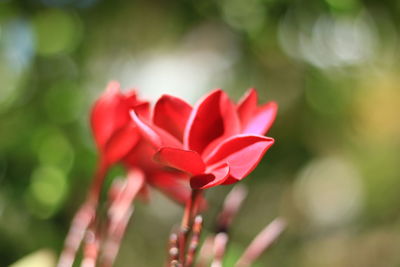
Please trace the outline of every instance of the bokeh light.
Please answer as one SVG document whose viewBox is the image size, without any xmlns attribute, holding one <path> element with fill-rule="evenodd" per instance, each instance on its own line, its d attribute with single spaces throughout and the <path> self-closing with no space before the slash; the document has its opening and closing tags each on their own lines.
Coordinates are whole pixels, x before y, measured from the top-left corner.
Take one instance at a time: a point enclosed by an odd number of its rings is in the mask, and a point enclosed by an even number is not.
<svg viewBox="0 0 400 267">
<path fill-rule="evenodd" d="M 338 224 L 346 223 L 352 220 L 359 214 L 362 207 L 363 199 L 363 184 L 357 169 L 351 165 L 349 161 L 341 158 L 325 158 L 312 161 L 306 165 L 299 175 L 295 188 L 295 199 L 299 209 L 307 216 L 311 222 L 318 226 L 329 227 L 335 226 Z"/>
<path fill-rule="evenodd" d="M 73 51 L 80 40 L 82 35 L 82 28 L 78 17 L 72 13 L 56 9 L 50 9 L 41 12 L 35 16 L 33 23 L 37 44 L 37 50 L 38 54 L 46 56 L 55 55 L 62 53 L 67 53 Z"/>
<path fill-rule="evenodd" d="M 49 250 L 41 250 L 33 253 L 21 259 L 17 262 L 9 266 L 12 267 L 51 267 L 55 265 L 56 263 L 56 258 L 55 253 Z"/>
<path fill-rule="evenodd" d="M 32 174 L 29 190 L 28 205 L 33 213 L 39 217 L 46 218 L 52 215 L 57 210 L 64 199 L 66 195 L 67 189 L 67 182 L 65 174 L 60 170 L 54 167 L 48 166 L 39 166 Z"/>
</svg>

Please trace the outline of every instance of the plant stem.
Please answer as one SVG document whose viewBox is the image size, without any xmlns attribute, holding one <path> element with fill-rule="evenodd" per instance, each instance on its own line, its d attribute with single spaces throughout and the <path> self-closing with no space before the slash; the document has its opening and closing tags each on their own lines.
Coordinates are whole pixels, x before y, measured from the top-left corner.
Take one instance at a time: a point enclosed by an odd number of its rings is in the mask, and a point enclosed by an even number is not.
<svg viewBox="0 0 400 267">
<path fill-rule="evenodd" d="M 223 206 L 222 210 L 219 214 L 217 218 L 216 233 L 224 232 L 228 233 L 231 225 L 233 221 L 240 209 L 247 195 L 247 190 L 245 186 L 241 185 L 237 185 L 233 187 L 233 188 L 226 197 Z"/>
<path fill-rule="evenodd" d="M 258 257 L 272 245 L 277 239 L 286 227 L 286 222 L 281 218 L 277 218 L 268 225 L 256 236 L 240 258 L 235 266 L 238 267 L 250 267 Z"/>
<path fill-rule="evenodd" d="M 111 267 L 113 265 L 118 253 L 120 245 L 124 236 L 127 225 L 134 209 L 132 205 L 135 198 L 145 184 L 145 179 L 144 175 L 141 171 L 134 169 L 130 170 L 126 179 L 121 183 L 114 185 L 115 190 L 117 193 L 114 199 L 110 199 L 110 204 L 108 210 L 108 221 L 106 237 L 103 241 L 102 258 L 101 267 Z"/>
<path fill-rule="evenodd" d="M 185 267 L 192 267 L 196 254 L 198 246 L 200 241 L 200 237 L 202 229 L 202 226 L 203 220 L 201 215 L 197 215 L 194 220 L 193 226 L 192 229 L 192 234 L 188 247 L 186 258 Z"/>
<path fill-rule="evenodd" d="M 81 267 L 94 267 L 97 265 L 97 261 L 99 254 L 99 236 L 95 226 L 93 225 L 92 225 L 86 234 L 84 247 L 83 250 L 83 258 L 81 263 Z"/>
<path fill-rule="evenodd" d="M 93 180 L 89 190 L 88 196 L 86 201 L 87 203 L 91 203 L 96 207 L 97 207 L 100 197 L 101 190 L 103 185 L 106 174 L 109 167 L 107 163 L 104 161 L 100 161 L 99 166 L 96 172 Z"/>
<path fill-rule="evenodd" d="M 76 257 L 76 254 L 81 244 L 87 230 L 91 222 L 95 219 L 96 211 L 99 200 L 101 189 L 108 167 L 108 166 L 104 161 L 100 161 L 88 194 L 87 198 L 85 202 L 79 209 L 75 215 L 71 223 L 71 226 L 65 240 L 64 248 L 61 254 L 58 262 L 57 267 L 72 267 Z"/>
<path fill-rule="evenodd" d="M 177 262 L 179 257 L 178 239 L 178 235 L 176 233 L 172 233 L 170 236 L 168 246 L 168 256 L 167 260 L 166 267 L 170 267 L 174 265 L 174 262 Z"/>
<path fill-rule="evenodd" d="M 234 219 L 239 211 L 241 207 L 243 202 L 247 195 L 247 190 L 245 186 L 241 185 L 235 185 L 226 197 L 221 211 L 218 216 L 216 225 L 215 234 L 211 236 L 207 237 L 202 246 L 199 253 L 199 257 L 197 266 L 200 267 L 210 266 L 210 261 L 213 267 L 221 266 L 225 252 L 229 239 L 229 233 L 230 227 Z"/>
<path fill-rule="evenodd" d="M 223 261 L 224 258 L 227 245 L 227 244 L 229 240 L 228 234 L 224 232 L 219 232 L 221 233 L 217 233 L 214 238 L 214 249 L 213 247 L 214 252 L 214 256 L 213 260 L 211 264 L 211 267 L 222 267 Z"/>
<path fill-rule="evenodd" d="M 182 219 L 181 226 L 179 234 L 179 259 L 181 263 L 185 266 L 185 260 L 187 248 L 187 240 L 190 234 L 193 223 L 193 220 L 198 210 L 199 201 L 201 194 L 201 190 L 192 189 L 191 196 L 186 203 L 185 209 L 184 212 Z"/>
</svg>

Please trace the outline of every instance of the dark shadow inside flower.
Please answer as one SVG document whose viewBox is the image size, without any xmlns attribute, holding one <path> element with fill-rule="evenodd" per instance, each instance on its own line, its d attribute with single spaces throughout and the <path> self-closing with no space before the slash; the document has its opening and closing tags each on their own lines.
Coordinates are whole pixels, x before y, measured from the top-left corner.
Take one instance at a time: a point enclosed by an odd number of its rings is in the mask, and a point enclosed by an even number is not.
<svg viewBox="0 0 400 267">
<path fill-rule="evenodd" d="M 213 181 L 215 178 L 216 177 L 212 174 L 200 174 L 202 175 L 197 175 L 192 177 L 190 180 L 190 184 L 192 188 L 201 188 Z"/>
</svg>

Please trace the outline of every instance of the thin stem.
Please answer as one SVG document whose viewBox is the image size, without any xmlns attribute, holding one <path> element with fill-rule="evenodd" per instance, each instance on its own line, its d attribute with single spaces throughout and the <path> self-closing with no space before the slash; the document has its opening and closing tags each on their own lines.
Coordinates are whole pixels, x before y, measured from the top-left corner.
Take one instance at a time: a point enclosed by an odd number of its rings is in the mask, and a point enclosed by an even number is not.
<svg viewBox="0 0 400 267">
<path fill-rule="evenodd" d="M 201 191 L 199 190 L 193 189 L 191 193 L 191 198 L 187 201 L 182 219 L 181 224 L 181 226 L 178 237 L 179 243 L 179 259 L 182 264 L 185 265 L 185 259 L 187 243 L 188 236 L 190 235 L 191 230 L 193 222 L 193 220 L 197 212 Z"/>
<path fill-rule="evenodd" d="M 197 190 L 193 189 L 191 193 L 191 196 L 186 203 L 186 204 L 183 217 L 181 223 L 181 228 L 183 228 L 188 229 L 190 225 L 192 218 L 193 215 L 192 214 L 194 211 L 195 205 L 200 192 L 201 191 Z"/>
<path fill-rule="evenodd" d="M 93 203 L 96 207 L 100 199 L 100 195 L 101 191 L 107 171 L 109 167 L 107 163 L 104 161 L 100 161 L 99 167 L 98 168 L 95 174 L 95 176 L 90 187 L 87 199 L 87 202 L 92 203 Z"/>
<path fill-rule="evenodd" d="M 235 267 L 247 267 L 251 266 L 256 259 L 274 243 L 286 227 L 286 223 L 282 218 L 277 218 L 268 225 L 256 236 L 240 258 L 237 263 Z"/>
<path fill-rule="evenodd" d="M 103 257 L 101 266 L 106 267 L 111 267 L 114 263 L 127 226 L 130 218 L 134 210 L 132 204 L 135 198 L 145 183 L 145 179 L 143 174 L 140 170 L 133 169 L 128 174 L 127 178 L 121 182 L 117 180 L 112 189 L 115 193 L 115 196 L 110 196 L 110 206 L 108 210 L 108 219 L 107 234 L 102 251 Z"/>
<path fill-rule="evenodd" d="M 75 215 L 71 223 L 70 229 L 66 237 L 64 248 L 60 256 L 59 261 L 57 267 L 72 267 L 76 257 L 76 254 L 81 244 L 87 230 L 90 224 L 95 218 L 97 206 L 99 199 L 101 189 L 108 167 L 104 162 L 100 161 L 99 167 L 96 172 L 92 183 L 87 198 L 85 202 L 79 209 Z"/>
<path fill-rule="evenodd" d="M 224 203 L 222 210 L 218 216 L 217 222 L 216 233 L 223 232 L 228 232 L 231 224 L 241 207 L 243 202 L 247 195 L 247 190 L 245 186 L 241 185 L 236 185 L 229 193 L 226 197 Z"/>
<path fill-rule="evenodd" d="M 209 266 L 211 261 L 213 257 L 213 252 L 214 240 L 215 236 L 213 234 L 212 236 L 208 236 L 203 243 L 200 249 L 198 258 L 196 266 L 198 267 L 202 267 Z"/>
<path fill-rule="evenodd" d="M 82 259 L 81 267 L 95 267 L 96 265 L 99 252 L 99 238 L 98 234 L 94 228 L 97 228 L 93 226 L 86 234 L 85 241 L 83 256 L 83 261 Z"/>
<path fill-rule="evenodd" d="M 191 267 L 193 264 L 197 250 L 200 239 L 201 232 L 202 230 L 202 226 L 203 220 L 201 215 L 197 215 L 194 220 L 192 234 L 188 249 L 188 251 L 186 257 L 185 267 Z"/>
<path fill-rule="evenodd" d="M 229 240 L 229 229 L 235 217 L 239 211 L 242 204 L 247 195 L 247 190 L 245 186 L 241 185 L 235 185 L 226 197 L 221 211 L 218 216 L 215 231 L 215 235 L 207 237 L 202 246 L 200 250 L 198 262 L 198 267 L 202 267 L 209 266 L 212 260 L 212 266 L 220 266 L 225 253 L 226 247 Z"/>
<path fill-rule="evenodd" d="M 166 266 L 169 267 L 174 265 L 176 261 L 177 262 L 178 262 L 179 256 L 178 240 L 178 236 L 176 233 L 172 233 L 170 236 L 169 240 L 168 249 L 168 260 Z"/>
<path fill-rule="evenodd" d="M 213 260 L 211 264 L 211 267 L 222 267 L 224 257 L 226 249 L 227 244 L 229 239 L 228 234 L 224 232 L 217 233 L 214 239 L 214 256 Z"/>
</svg>

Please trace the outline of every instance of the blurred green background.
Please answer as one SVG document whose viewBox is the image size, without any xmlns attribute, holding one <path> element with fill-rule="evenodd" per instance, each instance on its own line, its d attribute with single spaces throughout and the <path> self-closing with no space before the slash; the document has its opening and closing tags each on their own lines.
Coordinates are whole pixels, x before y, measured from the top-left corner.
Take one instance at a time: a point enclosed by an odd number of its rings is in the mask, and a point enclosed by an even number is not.
<svg viewBox="0 0 400 267">
<path fill-rule="evenodd" d="M 96 155 L 88 121 L 90 106 L 111 79 L 119 80 L 124 88 L 137 88 L 140 95 L 154 99 L 163 93 L 178 95 L 192 103 L 209 90 L 221 86 L 236 100 L 250 87 L 257 87 L 262 101 L 277 100 L 280 108 L 277 120 L 269 135 L 276 138 L 276 142 L 254 173 L 243 182 L 249 187 L 249 196 L 233 227 L 228 262 L 237 257 L 261 228 L 278 215 L 288 218 L 289 227 L 278 243 L 259 260 L 258 266 L 336 267 L 341 266 L 400 266 L 400 118 L 400 86 L 399 51 L 400 2 L 395 0 L 321 0 L 299 1 L 277 0 L 201 0 L 159 1 L 52 0 L 2 1 L 0 8 L 0 266 L 7 266 L 31 254 L 16 266 L 51 266 L 60 250 L 72 216 L 83 199 L 94 169 Z M 138 203 L 121 250 L 116 266 L 161 266 L 165 256 L 165 245 L 171 226 L 179 221 L 181 209 L 155 191 L 151 204 Z M 207 229 L 211 230 L 217 211 L 230 187 L 219 187 L 208 191 L 211 210 L 206 214 Z"/>
</svg>

